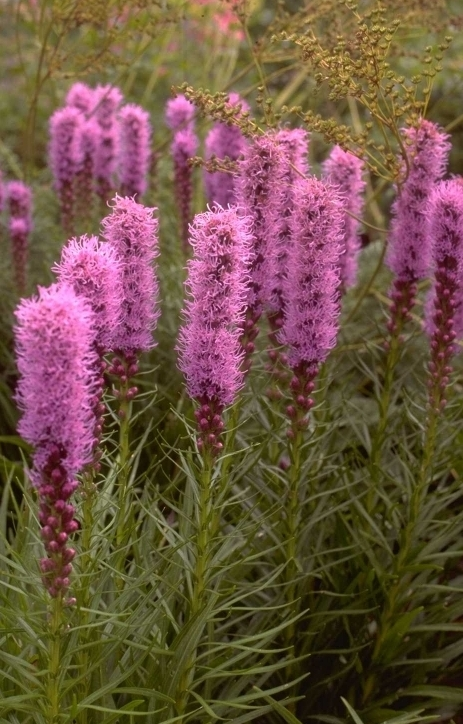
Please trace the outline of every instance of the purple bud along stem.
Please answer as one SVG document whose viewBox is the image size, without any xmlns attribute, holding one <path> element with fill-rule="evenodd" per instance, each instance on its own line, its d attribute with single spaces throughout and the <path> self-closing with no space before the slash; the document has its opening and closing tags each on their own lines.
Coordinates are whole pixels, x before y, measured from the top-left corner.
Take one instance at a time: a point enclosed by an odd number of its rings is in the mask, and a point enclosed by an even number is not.
<svg viewBox="0 0 463 724">
<path fill-rule="evenodd" d="M 427 226 L 427 208 L 430 194 L 436 182 L 445 174 L 450 148 L 449 136 L 434 123 L 422 119 L 417 128 L 407 128 L 403 133 L 407 155 L 408 166 L 403 165 L 402 172 L 406 175 L 392 207 L 392 216 L 386 261 L 395 276 L 390 294 L 391 301 L 389 330 L 392 336 L 399 336 L 405 322 L 409 319 L 411 310 L 415 302 L 416 282 L 426 277 L 429 271 L 431 256 L 430 243 Z"/>
<path fill-rule="evenodd" d="M 280 341 L 288 346 L 288 363 L 294 374 L 290 386 L 295 404 L 287 411 L 291 420 L 292 432 L 307 425 L 307 414 L 313 403 L 311 395 L 320 364 L 324 362 L 336 342 L 340 309 L 339 302 L 339 259 L 342 251 L 343 211 L 342 203 L 332 186 L 313 177 L 299 182 L 295 188 L 295 207 L 292 221 L 293 241 L 288 260 L 288 272 L 285 285 L 286 315 L 279 337 Z"/>
<path fill-rule="evenodd" d="M 68 502 L 78 485 L 74 477 L 92 459 L 93 445 L 93 424 L 92 399 L 95 387 L 93 372 L 95 361 L 93 346 L 92 312 L 84 300 L 76 296 L 72 289 L 63 285 L 54 285 L 48 289 L 40 288 L 38 298 L 22 301 L 16 311 L 18 324 L 15 330 L 17 359 L 19 375 L 16 397 L 22 415 L 18 428 L 19 432 L 34 448 L 31 479 L 38 492 L 40 503 L 39 519 L 47 557 L 40 562 L 44 584 L 52 597 L 64 596 L 69 585 L 69 577 L 75 552 L 68 544 L 69 535 L 76 531 L 80 525 L 74 519 L 74 506 Z"/>
<path fill-rule="evenodd" d="M 214 156 L 218 159 L 228 158 L 233 161 L 239 160 L 247 145 L 247 141 L 238 126 L 217 121 L 209 132 L 205 141 L 205 151 L 206 159 L 209 160 Z M 206 196 L 209 204 L 215 203 L 225 208 L 230 204 L 235 204 L 235 179 L 234 174 L 221 171 L 210 172 L 206 171 L 204 177 Z M 234 110 L 237 117 L 249 110 L 248 104 L 236 93 L 231 93 L 227 105 L 229 109 Z"/>
<path fill-rule="evenodd" d="M 359 235 L 359 229 L 360 223 L 357 219 L 362 216 L 363 208 L 363 193 L 365 185 L 362 175 L 364 165 L 362 160 L 338 146 L 334 146 L 329 156 L 323 164 L 323 174 L 337 190 L 342 200 L 344 207 L 344 228 L 342 244 L 342 253 L 340 259 L 340 274 L 341 288 L 345 289 L 354 285 L 356 281 L 358 264 L 358 255 L 361 247 Z"/>
<path fill-rule="evenodd" d="M 136 104 L 127 104 L 119 111 L 120 137 L 119 164 L 119 173 L 122 196 L 138 196 L 138 200 L 146 192 L 148 184 L 147 180 L 151 157 L 151 138 L 152 134 L 149 113 Z"/>
<path fill-rule="evenodd" d="M 429 217 L 429 232 L 431 240 L 434 275 L 434 281 L 427 307 L 427 329 L 431 336 L 431 359 L 429 365 L 429 404 L 434 413 L 438 414 L 446 404 L 446 389 L 452 369 L 450 362 L 456 350 L 454 341 L 463 336 L 463 317 L 462 313 L 463 301 L 463 179 L 456 178 L 439 183 L 431 195 Z"/>
<path fill-rule="evenodd" d="M 222 414 L 224 407 L 232 404 L 243 383 L 243 374 L 241 367 L 243 352 L 239 342 L 245 312 L 247 296 L 249 248 L 251 239 L 246 219 L 241 217 L 236 208 L 216 209 L 196 216 L 191 227 L 191 242 L 194 252 L 194 258 L 188 262 L 188 297 L 184 311 L 185 323 L 180 331 L 178 346 L 179 356 L 179 366 L 186 378 L 189 396 L 198 402 L 199 406 L 195 413 L 199 430 L 199 446 L 203 451 L 215 454 L 221 450 L 220 434 L 223 428 Z"/>
</svg>

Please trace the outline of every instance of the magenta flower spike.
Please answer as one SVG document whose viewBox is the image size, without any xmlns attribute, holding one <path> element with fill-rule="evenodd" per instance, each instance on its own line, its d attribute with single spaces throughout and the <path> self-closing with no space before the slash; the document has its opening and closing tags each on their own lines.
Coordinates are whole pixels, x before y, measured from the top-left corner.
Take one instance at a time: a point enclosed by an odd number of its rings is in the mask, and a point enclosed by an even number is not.
<svg viewBox="0 0 463 724">
<path fill-rule="evenodd" d="M 32 230 L 32 192 L 29 186 L 20 181 L 11 181 L 6 186 L 6 195 L 10 213 L 9 226 L 9 230 L 15 282 L 19 294 L 23 294 L 25 290 L 27 274 L 26 272 L 30 234 Z"/>
<path fill-rule="evenodd" d="M 88 120 L 84 120 L 78 130 L 76 141 L 77 143 L 77 169 L 75 179 L 76 198 L 75 202 L 77 214 L 80 219 L 91 220 L 94 204 L 94 161 L 96 150 L 100 136 L 100 129 L 95 119 L 91 116 Z"/>
<path fill-rule="evenodd" d="M 69 89 L 65 99 L 65 105 L 76 108 L 86 115 L 87 115 L 92 111 L 95 101 L 95 91 L 86 84 L 82 82 L 76 82 Z"/>
<path fill-rule="evenodd" d="M 364 165 L 362 160 L 338 146 L 334 146 L 329 156 L 322 165 L 323 175 L 337 190 L 344 204 L 344 230 L 342 246 L 343 250 L 340 259 L 340 272 L 341 288 L 345 289 L 354 285 L 356 281 L 358 265 L 358 257 L 361 246 L 359 234 L 360 223 L 358 219 L 363 214 L 363 193 L 365 186 L 365 182 L 362 177 Z"/>
<path fill-rule="evenodd" d="M 295 404 L 288 408 L 288 414 L 292 420 L 292 433 L 307 424 L 306 414 L 313 404 L 311 394 L 319 367 L 326 359 L 331 349 L 335 346 L 339 322 L 339 260 L 342 248 L 343 212 L 342 202 L 331 185 L 312 177 L 298 183 L 295 189 L 295 205 L 292 219 L 293 241 L 288 260 L 288 270 L 285 286 L 286 310 L 285 319 L 278 339 L 287 346 L 287 361 L 294 374 L 290 385 Z"/>
<path fill-rule="evenodd" d="M 391 318 L 388 324 L 389 333 L 398 336 L 403 325 L 410 317 L 410 312 L 415 302 L 417 281 L 426 277 L 429 271 L 431 260 L 431 253 L 427 225 L 427 207 L 432 189 L 445 173 L 450 149 L 449 136 L 434 123 L 422 119 L 417 128 L 407 128 L 403 133 L 408 161 L 408 168 L 402 167 L 405 178 L 393 203 L 391 224 L 386 261 L 395 276 L 390 294 L 392 301 L 390 310 Z"/>
<path fill-rule="evenodd" d="M 173 132 L 173 139 L 171 145 L 171 152 L 174 168 L 174 191 L 177 204 L 179 210 L 180 234 L 184 251 L 188 251 L 189 243 L 188 239 L 189 233 L 189 224 L 191 220 L 191 205 L 193 192 L 192 177 L 193 170 L 189 163 L 189 159 L 195 155 L 199 144 L 194 129 L 194 121 L 195 107 L 184 96 L 180 95 L 167 101 L 165 117 L 167 125 Z"/>
<path fill-rule="evenodd" d="M 179 95 L 174 98 L 168 100 L 166 104 L 165 118 L 167 126 L 175 133 L 193 127 L 194 123 L 195 107 L 184 95 Z"/>
<path fill-rule="evenodd" d="M 267 289 L 271 266 L 270 261 L 277 242 L 280 219 L 284 167 L 284 157 L 278 144 L 275 131 L 270 131 L 256 138 L 244 151 L 244 157 L 239 163 L 236 184 L 236 200 L 242 214 L 248 217 L 253 241 L 251 250 L 250 271 L 251 279 L 242 342 L 246 352 L 245 368 L 249 368 L 254 347 L 254 340 L 258 333 L 258 322 L 263 310 L 264 294 Z"/>
<path fill-rule="evenodd" d="M 453 178 L 437 184 L 430 197 L 429 212 L 429 233 L 431 241 L 433 271 L 434 273 L 433 284 L 428 302 L 426 306 L 427 330 L 431 338 L 431 359 L 429 365 L 429 404 L 437 415 L 446 404 L 446 389 L 452 369 L 451 360 L 456 351 L 455 340 L 463 338 L 463 178 Z"/>
<path fill-rule="evenodd" d="M 127 104 L 120 109 L 119 116 L 120 133 L 119 164 L 119 174 L 122 196 L 136 196 L 141 197 L 146 191 L 148 185 L 147 181 L 151 157 L 151 138 L 152 132 L 149 113 L 136 104 Z"/>
<path fill-rule="evenodd" d="M 251 239 L 247 220 L 241 216 L 236 207 L 225 210 L 218 208 L 195 216 L 191 229 L 191 242 L 194 252 L 194 258 L 188 262 L 187 299 L 184 311 L 185 322 L 180 331 L 177 348 L 179 352 L 179 366 L 186 378 L 188 393 L 198 404 L 195 414 L 199 430 L 198 447 L 205 452 L 216 454 L 222 449 L 220 435 L 224 425 L 222 415 L 224 408 L 232 403 L 243 384 L 244 377 L 241 367 L 243 352 L 240 342 L 241 328 L 244 319 L 247 297 L 249 250 Z"/>
<path fill-rule="evenodd" d="M 95 148 L 94 163 L 94 171 L 97 187 L 97 194 L 105 204 L 110 197 L 114 187 L 119 153 L 119 143 L 120 137 L 118 115 L 118 110 L 123 98 L 121 91 L 115 87 L 108 85 L 95 88 L 95 103 L 93 113 L 99 127 L 99 134 Z"/>
<path fill-rule="evenodd" d="M 158 255 L 158 223 L 152 212 L 156 210 L 137 203 L 133 199 L 116 195 L 113 201 L 112 213 L 102 221 L 103 237 L 114 250 L 121 266 L 122 297 L 121 302 L 121 314 L 112 334 L 112 348 L 117 357 L 110 371 L 120 377 L 123 384 L 138 371 L 137 361 L 139 354 L 152 348 L 155 344 L 152 333 L 156 326 L 160 312 L 158 308 L 158 282 L 153 262 Z"/>
<path fill-rule="evenodd" d="M 17 323 L 15 330 L 17 360 L 19 375 L 16 398 L 22 414 L 18 427 L 19 433 L 34 447 L 31 480 L 38 492 L 40 504 L 39 520 L 47 556 L 40 561 L 44 584 L 52 597 L 64 597 L 69 586 L 69 577 L 75 552 L 68 544 L 69 536 L 80 527 L 74 517 L 74 506 L 68 501 L 78 486 L 75 476 L 93 458 L 93 428 L 92 397 L 94 393 L 94 365 L 92 312 L 84 299 L 76 296 L 71 288 L 63 285 L 54 285 L 47 289 L 40 287 L 38 297 L 21 301 L 16 311 Z"/>
<path fill-rule="evenodd" d="M 83 114 L 75 107 L 67 106 L 54 112 L 50 119 L 49 126 L 50 131 L 49 158 L 50 165 L 54 180 L 54 186 L 59 199 L 63 229 L 70 234 L 73 230 L 75 211 L 75 197 L 74 180 L 78 169 L 80 158 L 79 142 L 81 125 L 85 122 Z"/>
<path fill-rule="evenodd" d="M 111 245 L 101 242 L 98 237 L 85 235 L 78 238 L 72 238 L 62 250 L 60 262 L 53 266 L 52 270 L 57 276 L 59 283 L 72 287 L 77 295 L 85 298 L 92 309 L 96 348 L 100 356 L 112 349 L 113 335 L 113 330 L 117 325 L 121 310 L 122 289 L 121 276 L 121 265 L 115 250 Z"/>
<path fill-rule="evenodd" d="M 206 160 L 210 160 L 214 155 L 218 160 L 227 158 L 233 161 L 238 160 L 242 155 L 248 143 L 238 126 L 217 121 L 209 132 L 205 141 L 205 152 Z M 209 204 L 218 204 L 224 208 L 231 204 L 235 203 L 235 179 L 234 174 L 222 171 L 206 172 L 204 176 L 206 195 Z M 238 118 L 242 113 L 249 111 L 249 105 L 236 93 L 231 93 L 227 105 L 231 109 L 237 109 L 235 114 Z"/>
</svg>

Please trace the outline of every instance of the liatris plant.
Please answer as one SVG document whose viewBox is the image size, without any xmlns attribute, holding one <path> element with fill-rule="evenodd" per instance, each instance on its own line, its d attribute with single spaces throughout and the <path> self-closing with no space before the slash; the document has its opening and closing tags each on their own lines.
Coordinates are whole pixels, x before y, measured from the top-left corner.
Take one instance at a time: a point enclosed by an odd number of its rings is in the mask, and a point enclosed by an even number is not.
<svg viewBox="0 0 463 724">
<path fill-rule="evenodd" d="M 338 146 L 334 146 L 328 157 L 322 165 L 324 175 L 336 188 L 343 201 L 345 210 L 344 215 L 344 236 L 342 244 L 343 248 L 340 259 L 340 274 L 341 288 L 346 289 L 354 285 L 356 281 L 358 262 L 358 256 L 360 248 L 359 227 L 363 209 L 363 193 L 365 186 L 365 181 L 361 178 L 364 165 L 362 160 Z"/>
<path fill-rule="evenodd" d="M 418 281 L 426 277 L 429 271 L 431 258 L 430 240 L 427 222 L 427 210 L 432 189 L 445 172 L 450 149 L 449 137 L 436 124 L 422 119 L 416 127 L 403 131 L 405 158 L 402 168 L 404 178 L 392 207 L 392 215 L 386 260 L 394 275 L 389 295 L 392 301 L 389 311 L 390 317 L 387 326 L 389 338 L 386 344 L 387 354 L 383 388 L 379 400 L 380 420 L 372 443 L 371 464 L 373 479 L 377 479 L 383 441 L 387 425 L 394 370 L 400 357 L 403 328 L 411 316 L 411 311 L 415 303 Z M 374 485 L 370 491 L 370 508 L 373 504 Z"/>
<path fill-rule="evenodd" d="M 136 104 L 127 104 L 122 107 L 118 114 L 119 126 L 119 176 L 121 196 L 137 196 L 139 201 L 147 189 L 147 179 L 151 158 L 151 126 L 148 112 Z"/>
<path fill-rule="evenodd" d="M 79 164 L 80 156 L 79 142 L 80 138 L 79 132 L 84 120 L 82 113 L 75 107 L 67 106 L 54 112 L 50 119 L 49 126 L 49 161 L 54 180 L 54 186 L 58 195 L 60 206 L 62 226 L 67 234 L 72 234 L 75 220 L 75 190 L 74 183 Z"/>
<path fill-rule="evenodd" d="M 283 183 L 284 157 L 272 130 L 257 138 L 246 148 L 243 159 L 239 164 L 239 170 L 236 183 L 236 200 L 242 213 L 250 219 L 250 229 L 253 239 L 250 267 L 250 285 L 245 323 L 243 328 L 242 343 L 246 356 L 243 368 L 249 369 L 254 348 L 254 340 L 258 333 L 258 322 L 263 311 L 264 293 L 269 276 L 272 272 L 270 261 L 272 253 L 276 246 L 279 227 L 279 214 L 282 208 L 281 197 Z"/>
<path fill-rule="evenodd" d="M 178 346 L 180 368 L 186 376 L 188 393 L 199 404 L 195 413 L 199 430 L 198 445 L 205 455 L 216 455 L 222 448 L 221 435 L 223 427 L 222 413 L 225 407 L 232 404 L 243 382 L 243 373 L 240 367 L 243 356 L 240 337 L 247 299 L 248 267 L 250 237 L 248 221 L 240 216 L 236 208 L 216 209 L 196 216 L 192 225 L 190 240 L 195 256 L 188 264 L 189 272 L 187 284 L 190 296 L 185 307 L 185 325 L 181 328 Z"/>
<path fill-rule="evenodd" d="M 66 95 L 65 101 L 66 105 L 77 108 L 87 116 L 92 111 L 95 101 L 95 91 L 85 83 L 81 82 L 76 82 L 71 86 Z"/>
<path fill-rule="evenodd" d="M 438 184 L 432 193 L 429 205 L 429 234 L 431 242 L 432 263 L 434 274 L 432 291 L 427 307 L 428 322 L 427 327 L 431 337 L 431 360 L 429 366 L 429 406 L 435 416 L 440 413 L 446 402 L 446 390 L 451 370 L 451 359 L 455 352 L 455 339 L 463 336 L 462 312 L 463 304 L 463 180 L 458 177 Z"/>
<path fill-rule="evenodd" d="M 64 599 L 69 585 L 69 576 L 75 551 L 68 544 L 69 536 L 80 527 L 74 517 L 74 506 L 68 501 L 78 486 L 76 476 L 92 458 L 94 438 L 92 399 L 94 392 L 94 378 L 95 354 L 93 350 L 94 337 L 92 313 L 84 299 L 77 297 L 70 287 L 63 285 L 54 285 L 48 289 L 40 288 L 38 297 L 22 301 L 17 309 L 16 348 L 20 378 L 15 396 L 22 413 L 18 431 L 34 448 L 31 480 L 37 490 L 40 502 L 39 519 L 47 555 L 40 563 L 45 586 L 52 597 Z"/>
<path fill-rule="evenodd" d="M 32 192 L 29 186 L 20 181 L 11 181 L 6 186 L 6 194 L 10 211 L 9 228 L 15 281 L 17 289 L 20 295 L 25 292 L 27 273 L 26 274 L 29 241 L 30 236 L 32 229 Z"/>
<path fill-rule="evenodd" d="M 180 224 L 181 238 L 184 250 L 188 250 L 188 230 L 191 219 L 192 185 L 192 176 L 193 170 L 188 160 L 196 154 L 198 146 L 198 140 L 194 130 L 194 106 L 183 96 L 177 96 L 176 98 L 170 99 L 166 105 L 166 123 L 173 132 L 173 138 L 171 146 L 171 153 L 174 165 L 174 190 L 180 217 Z"/>
<path fill-rule="evenodd" d="M 120 140 L 119 131 L 118 112 L 122 99 L 122 92 L 117 88 L 109 85 L 99 86 L 95 89 L 94 114 L 99 128 L 99 132 L 95 147 L 94 158 L 94 171 L 96 182 L 96 191 L 104 205 L 109 199 L 114 188 L 119 152 L 119 144 Z"/>
<path fill-rule="evenodd" d="M 216 122 L 208 134 L 205 141 L 205 149 L 206 161 L 215 157 L 220 160 L 227 158 L 232 161 L 238 160 L 247 146 L 247 142 L 240 129 L 230 121 L 230 123 Z M 225 208 L 227 205 L 235 203 L 235 178 L 233 174 L 225 171 L 205 171 L 204 178 L 207 199 L 210 204 L 216 203 Z M 231 93 L 227 105 L 230 111 L 234 111 L 237 116 L 249 110 L 248 104 L 236 93 Z"/>
</svg>

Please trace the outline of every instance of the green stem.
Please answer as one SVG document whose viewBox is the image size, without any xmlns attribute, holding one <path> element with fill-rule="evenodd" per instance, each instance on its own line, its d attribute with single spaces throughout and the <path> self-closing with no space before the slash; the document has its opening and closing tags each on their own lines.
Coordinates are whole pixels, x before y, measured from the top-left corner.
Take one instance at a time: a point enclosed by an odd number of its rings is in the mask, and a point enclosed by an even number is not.
<svg viewBox="0 0 463 724">
<path fill-rule="evenodd" d="M 51 615 L 49 625 L 49 653 L 47 683 L 47 695 L 48 703 L 47 720 L 48 724 L 58 724 L 60 719 L 61 710 L 60 701 L 60 682 L 59 677 L 61 666 L 61 628 L 62 620 L 63 600 L 61 596 L 52 599 L 51 610 Z"/>
<path fill-rule="evenodd" d="M 129 380 L 120 387 L 120 400 L 119 415 L 121 419 L 119 435 L 118 485 L 119 493 L 119 506 L 116 539 L 117 546 L 121 547 L 126 543 L 130 529 L 129 521 L 126 518 L 126 513 L 129 500 L 130 444 L 129 438 L 131 405 L 127 398 L 127 394 L 129 387 Z"/>
<path fill-rule="evenodd" d="M 211 544 L 213 540 L 212 522 L 214 518 L 212 487 L 213 457 L 210 453 L 206 452 L 202 458 L 203 465 L 199 481 L 199 495 L 197 499 L 197 509 L 196 514 L 197 526 L 195 538 L 195 558 L 191 596 L 189 604 L 188 622 L 201 612 L 205 604 L 208 582 L 210 578 Z M 196 648 L 187 661 L 180 679 L 176 699 L 176 712 L 180 722 L 184 721 L 189 700 L 189 688 L 193 679 L 197 652 Z"/>
</svg>

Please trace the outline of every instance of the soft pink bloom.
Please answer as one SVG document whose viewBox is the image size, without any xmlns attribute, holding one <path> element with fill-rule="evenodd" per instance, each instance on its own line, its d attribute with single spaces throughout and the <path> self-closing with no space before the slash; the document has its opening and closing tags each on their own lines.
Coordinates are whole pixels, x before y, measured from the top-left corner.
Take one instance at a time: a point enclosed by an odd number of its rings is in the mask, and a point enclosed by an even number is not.
<svg viewBox="0 0 463 724">
<path fill-rule="evenodd" d="M 151 138 L 152 132 L 149 113 L 136 104 L 126 104 L 119 112 L 119 177 L 122 195 L 141 197 L 145 193 L 148 183 L 147 181 L 151 157 Z"/>
<path fill-rule="evenodd" d="M 71 106 L 76 108 L 85 114 L 88 115 L 93 108 L 95 100 L 95 91 L 83 82 L 76 82 L 69 89 L 65 99 L 66 106 Z"/>
<path fill-rule="evenodd" d="M 343 236 L 342 246 L 343 250 L 340 259 L 340 277 L 342 286 L 346 288 L 355 284 L 358 265 L 358 255 L 361 247 L 359 235 L 360 223 L 357 218 L 362 216 L 363 208 L 363 193 L 365 186 L 365 182 L 362 177 L 364 165 L 362 160 L 338 146 L 334 146 L 329 156 L 322 165 L 324 175 L 338 191 L 344 205 Z"/>
<path fill-rule="evenodd" d="M 193 104 L 183 95 L 180 94 L 174 98 L 168 100 L 166 104 L 165 118 L 167 126 L 174 132 L 190 128 L 194 122 L 195 108 Z"/>
<path fill-rule="evenodd" d="M 116 352 L 133 353 L 151 349 L 155 344 L 152 334 L 160 313 L 158 307 L 158 283 L 153 262 L 158 255 L 158 223 L 152 212 L 156 210 L 136 203 L 134 199 L 116 195 L 113 201 L 112 213 L 102 221 L 104 237 L 114 250 L 121 266 L 122 291 L 121 308 L 121 316 L 113 332 L 112 347 Z"/>
<path fill-rule="evenodd" d="M 94 160 L 94 172 L 97 183 L 97 192 L 102 200 L 106 200 L 114 187 L 119 153 L 119 145 L 120 135 L 119 131 L 118 110 L 123 98 L 121 91 L 117 88 L 110 85 L 99 86 L 95 90 L 95 98 L 94 115 L 99 127 L 99 133 L 95 147 Z"/>
</svg>

